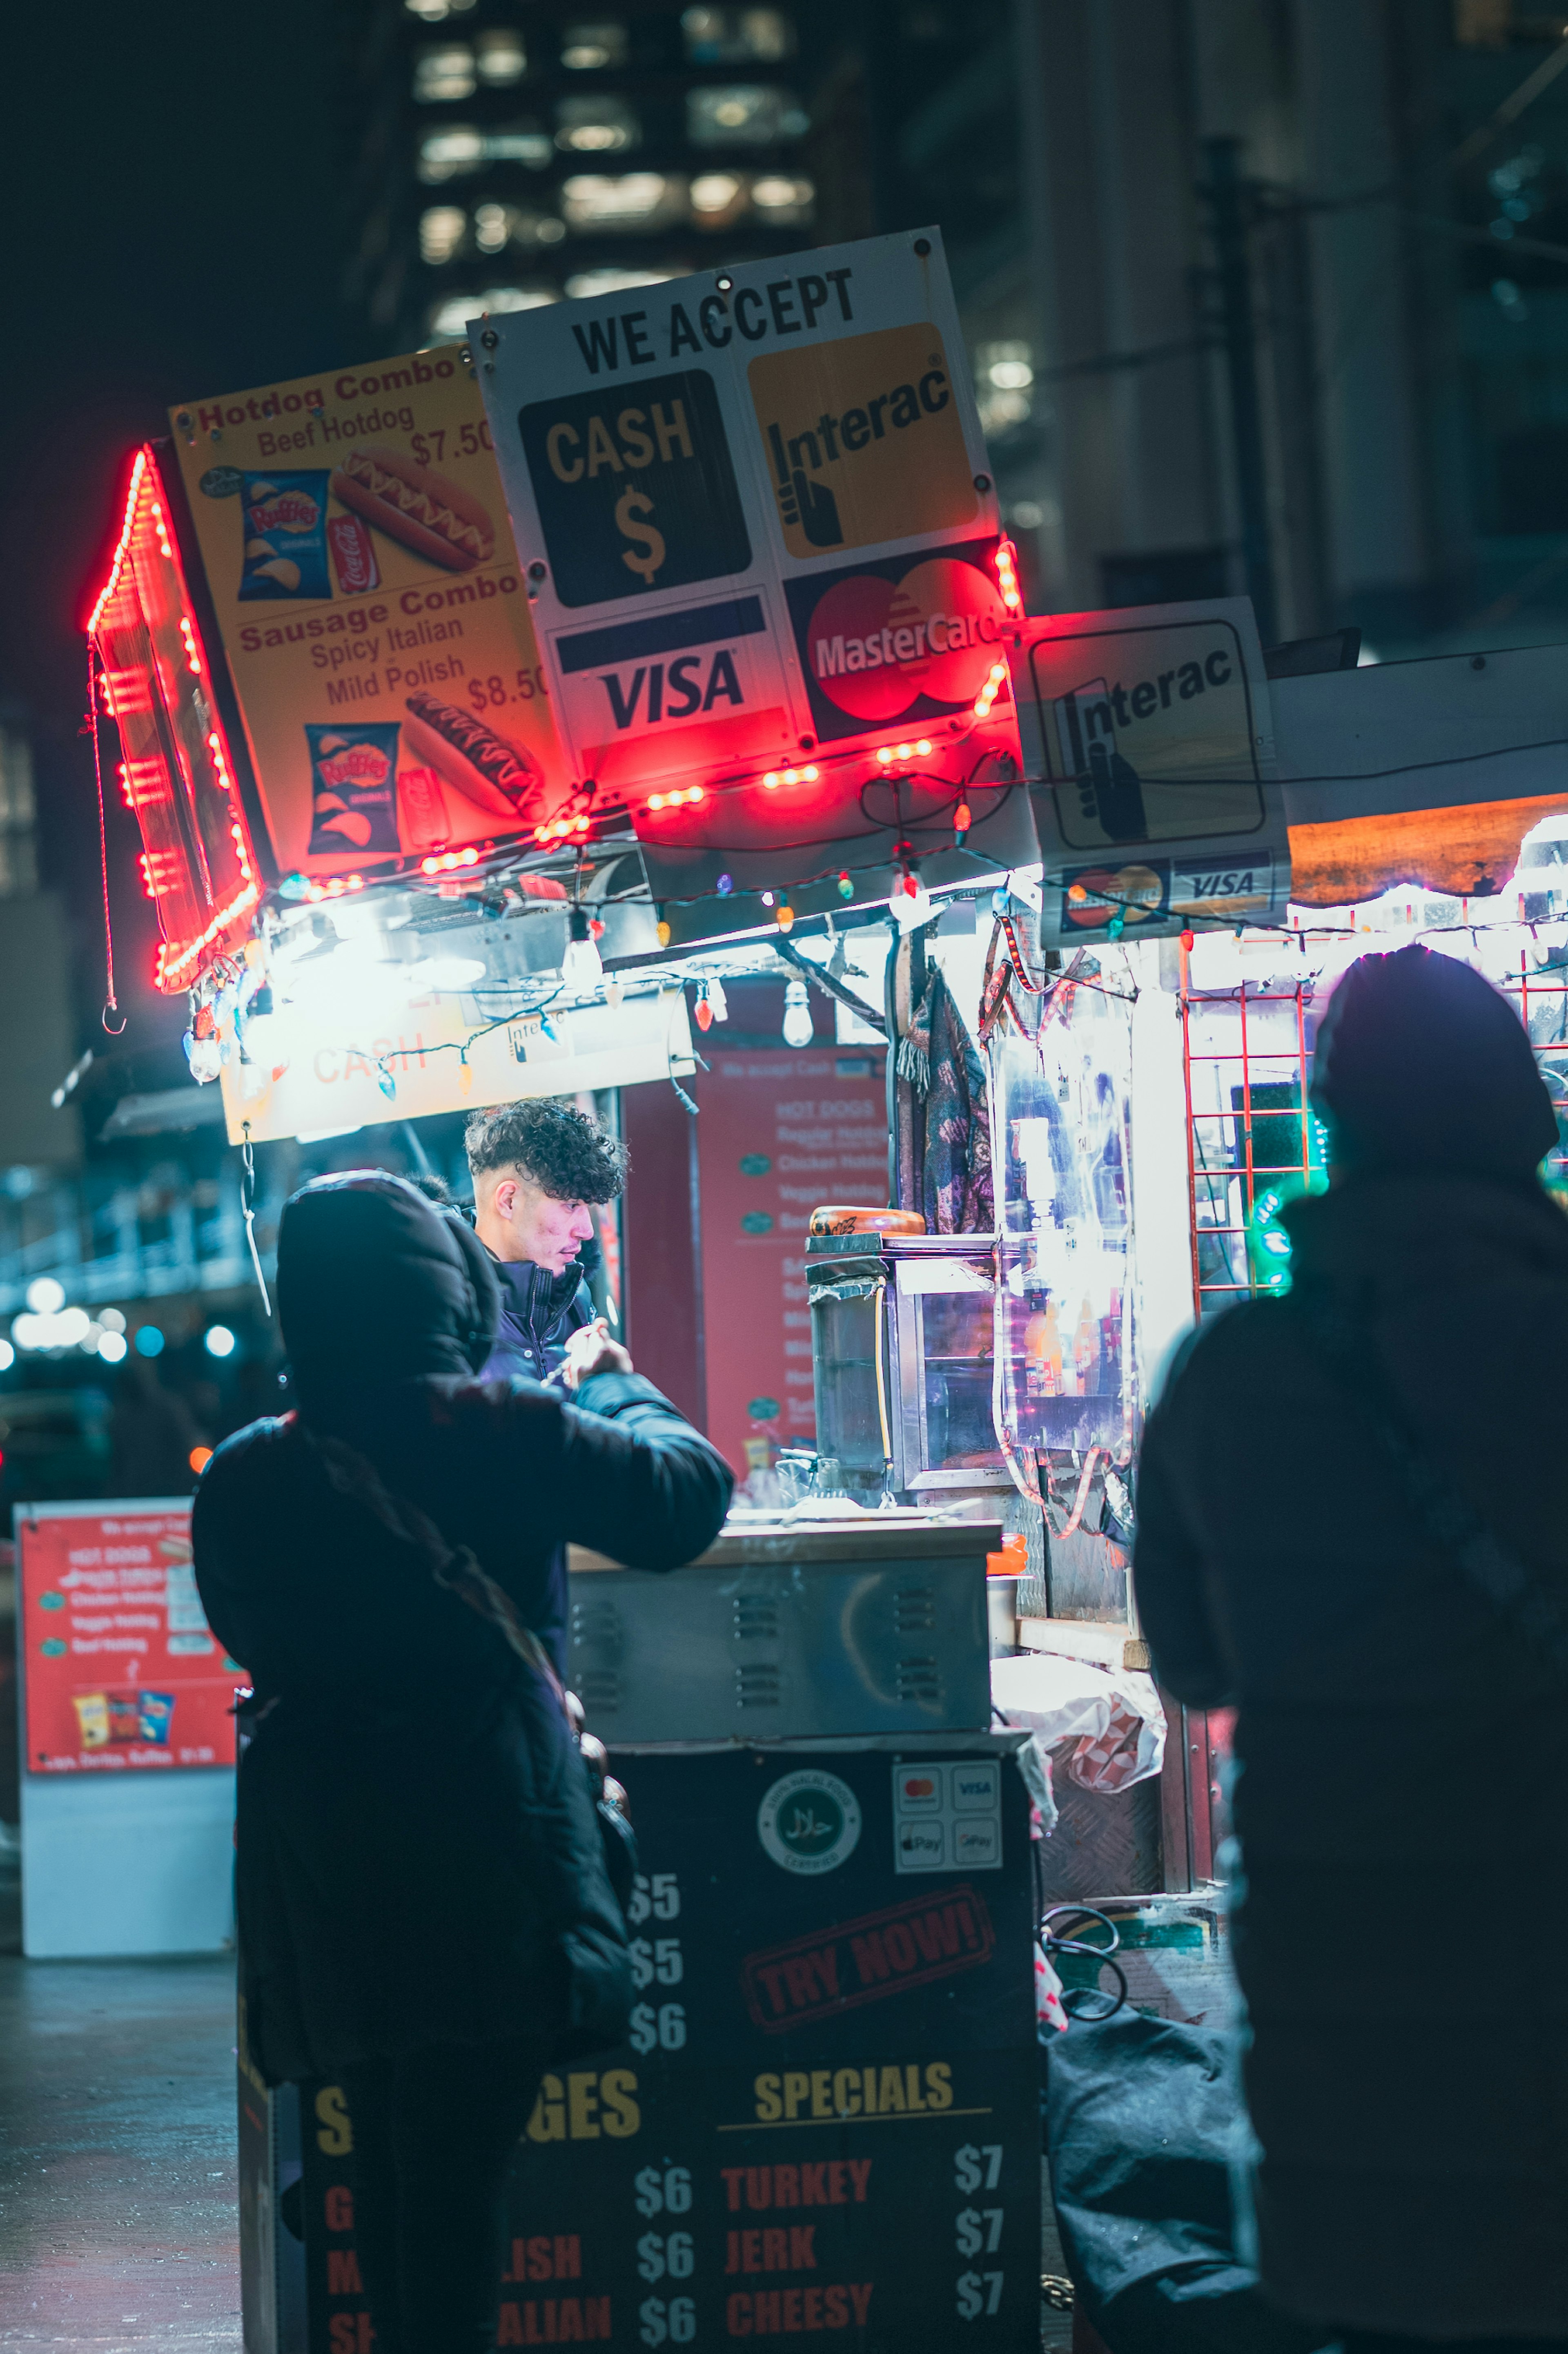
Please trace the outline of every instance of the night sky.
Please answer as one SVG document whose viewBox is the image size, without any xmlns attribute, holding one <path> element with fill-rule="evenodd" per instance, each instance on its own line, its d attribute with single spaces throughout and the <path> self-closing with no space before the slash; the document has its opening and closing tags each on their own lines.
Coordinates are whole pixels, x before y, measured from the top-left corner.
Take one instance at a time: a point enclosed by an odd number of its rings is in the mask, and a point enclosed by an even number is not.
<svg viewBox="0 0 1568 2354">
<path fill-rule="evenodd" d="M 82 626 L 112 546 L 129 456 L 140 440 L 166 431 L 167 405 L 372 355 L 339 313 L 341 115 L 335 80 L 333 0 L 273 0 L 263 9 L 234 0 L 92 0 L 6 11 L 6 124 L 0 149 L 7 350 L 0 376 L 0 694 L 26 706 L 39 769 L 43 879 L 68 898 L 77 953 L 81 1043 L 107 1046 L 96 1018 L 103 991 L 91 752 L 80 733 L 86 657 Z M 156 928 L 135 874 L 138 836 L 111 777 L 111 864 L 122 1002 L 132 1011 L 124 1049 L 184 1028 L 184 999 L 160 1004 L 148 985 Z"/>
</svg>

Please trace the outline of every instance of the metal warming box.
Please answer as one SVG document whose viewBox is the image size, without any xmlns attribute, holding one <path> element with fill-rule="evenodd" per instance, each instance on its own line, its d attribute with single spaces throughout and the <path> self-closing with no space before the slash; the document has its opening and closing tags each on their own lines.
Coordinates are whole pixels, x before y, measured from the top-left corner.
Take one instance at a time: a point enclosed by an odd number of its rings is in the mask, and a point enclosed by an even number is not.
<svg viewBox="0 0 1568 2354">
<path fill-rule="evenodd" d="M 583 1548 L 570 1548 L 570 1678 L 595 1732 L 610 1744 L 983 1730 L 991 1723 L 985 1555 L 1000 1543 L 1000 1527 L 988 1522 L 942 1522 L 917 1511 L 890 1511 L 792 1523 L 736 1513 L 715 1544 L 695 1561 L 667 1575 L 624 1567 Z"/>
<path fill-rule="evenodd" d="M 993 1424 L 994 1246 L 991 1235 L 898 1235 L 867 1233 L 810 1236 L 806 1249 L 819 1457 L 832 1463 L 846 1492 L 873 1504 L 885 1492 L 936 1503 L 959 1493 L 1009 1490 L 1010 1482 Z"/>
</svg>

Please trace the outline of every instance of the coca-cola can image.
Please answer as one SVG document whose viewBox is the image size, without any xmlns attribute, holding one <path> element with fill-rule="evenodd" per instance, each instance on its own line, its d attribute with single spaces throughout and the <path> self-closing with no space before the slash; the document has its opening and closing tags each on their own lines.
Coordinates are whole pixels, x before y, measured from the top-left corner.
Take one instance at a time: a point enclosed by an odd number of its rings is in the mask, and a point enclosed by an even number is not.
<svg viewBox="0 0 1568 2354">
<path fill-rule="evenodd" d="M 339 587 L 344 595 L 356 595 L 380 587 L 380 577 L 370 530 L 355 514 L 344 514 L 331 518 L 326 525 Z"/>
</svg>

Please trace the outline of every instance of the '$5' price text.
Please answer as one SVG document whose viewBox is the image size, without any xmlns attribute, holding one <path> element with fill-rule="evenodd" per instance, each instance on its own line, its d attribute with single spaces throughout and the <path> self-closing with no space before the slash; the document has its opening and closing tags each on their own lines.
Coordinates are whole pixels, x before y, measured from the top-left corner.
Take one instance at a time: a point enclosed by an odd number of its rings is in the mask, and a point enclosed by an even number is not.
<svg viewBox="0 0 1568 2354">
<path fill-rule="evenodd" d="M 662 2168 L 649 2166 L 637 2172 L 633 2184 L 636 2210 L 642 2219 L 689 2214 L 693 2198 L 690 2169 L 667 2164 Z M 664 2232 L 649 2230 L 637 2242 L 638 2272 L 646 2282 L 689 2279 L 695 2262 L 691 2232 L 679 2229 Z M 692 2296 L 677 2295 L 669 2297 L 649 2296 L 638 2308 L 640 2338 L 647 2346 L 690 2343 L 696 2332 L 695 2304 Z"/>
<path fill-rule="evenodd" d="M 686 2016 L 683 2002 L 641 2001 L 633 2007 L 629 2035 L 634 2050 L 645 2056 L 657 2048 L 674 2052 L 686 2044 Z M 638 1990 L 676 1987 L 684 1979 L 683 1956 L 678 1936 L 634 1935 L 630 1946 L 634 1985 Z M 681 1901 L 677 1877 L 672 1873 L 638 1874 L 627 1916 L 633 1928 L 675 1921 L 680 1915 Z"/>
</svg>

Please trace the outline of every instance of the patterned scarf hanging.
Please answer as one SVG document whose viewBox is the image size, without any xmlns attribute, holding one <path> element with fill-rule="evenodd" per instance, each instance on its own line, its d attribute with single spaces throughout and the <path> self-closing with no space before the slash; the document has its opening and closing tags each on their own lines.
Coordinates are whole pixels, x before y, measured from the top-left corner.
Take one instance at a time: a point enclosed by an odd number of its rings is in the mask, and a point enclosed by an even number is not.
<svg viewBox="0 0 1568 2354">
<path fill-rule="evenodd" d="M 943 1234 L 991 1232 L 994 1225 L 989 1112 L 985 1068 L 938 967 L 933 966 L 897 1053 L 897 1071 L 924 1100 L 926 1111 L 921 1204 L 928 1232 Z"/>
</svg>

